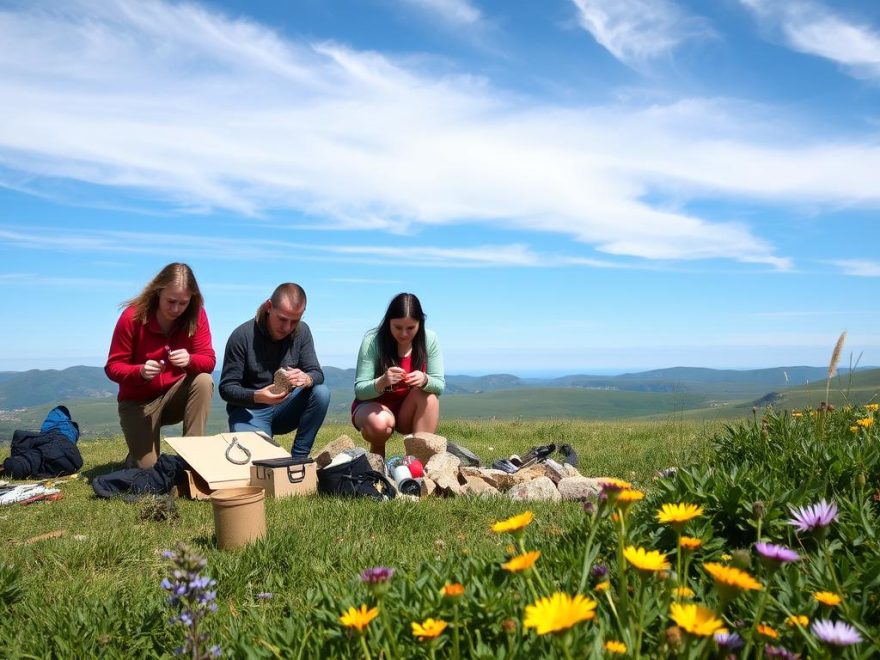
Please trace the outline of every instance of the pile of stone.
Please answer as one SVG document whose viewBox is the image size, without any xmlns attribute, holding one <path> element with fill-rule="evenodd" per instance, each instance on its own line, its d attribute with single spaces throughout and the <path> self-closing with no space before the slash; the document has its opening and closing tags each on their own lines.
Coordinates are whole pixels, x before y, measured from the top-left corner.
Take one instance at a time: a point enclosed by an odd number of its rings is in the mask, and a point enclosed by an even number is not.
<svg viewBox="0 0 880 660">
<path fill-rule="evenodd" d="M 442 436 L 421 432 L 404 437 L 405 453 L 419 459 L 424 467 L 421 497 L 438 496 L 442 497 L 469 496 L 485 497 L 502 496 L 515 500 L 576 501 L 595 500 L 600 490 L 601 478 L 585 478 L 574 466 L 548 459 L 512 473 L 485 467 L 471 467 L 464 465 L 459 457 L 447 451 L 448 441 Z M 336 455 L 356 448 L 355 442 L 346 435 L 342 435 L 322 448 L 314 457 L 319 469 L 329 464 Z M 385 463 L 380 455 L 368 453 L 367 457 L 374 470 L 387 474 Z"/>
</svg>

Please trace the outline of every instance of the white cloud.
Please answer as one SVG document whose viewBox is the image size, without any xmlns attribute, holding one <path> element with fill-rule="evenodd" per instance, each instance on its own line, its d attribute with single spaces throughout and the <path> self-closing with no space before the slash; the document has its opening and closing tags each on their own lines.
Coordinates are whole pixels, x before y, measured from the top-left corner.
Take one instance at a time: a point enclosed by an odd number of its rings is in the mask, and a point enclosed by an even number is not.
<svg viewBox="0 0 880 660">
<path fill-rule="evenodd" d="M 481 12 L 473 3 L 468 0 L 401 0 L 406 4 L 411 5 L 430 12 L 453 24 L 470 25 L 478 24 L 482 18 Z"/>
<path fill-rule="evenodd" d="M 759 111 L 724 101 L 697 99 L 644 108 L 632 106 L 561 108 L 515 98 L 474 77 L 441 75 L 405 66 L 378 53 L 356 51 L 338 44 L 292 42 L 255 23 L 214 14 L 193 5 L 144 2 L 75 0 L 37 10 L 0 11 L 0 99 L 16 99 L 0 110 L 0 168 L 42 181 L 67 180 L 132 191 L 195 213 L 216 207 L 248 215 L 295 213 L 298 223 L 400 233 L 417 226 L 468 223 L 563 235 L 610 255 L 664 260 L 725 259 L 789 269 L 790 261 L 736 218 L 708 218 L 687 210 L 687 201 L 735 197 L 784 204 L 792 202 L 880 205 L 880 192 L 873 173 L 880 170 L 880 148 L 874 143 L 825 143 L 792 130 L 776 133 Z M 485 258 L 474 250 L 424 256 L 464 264 L 541 265 L 546 258 L 520 246 L 493 246 Z M 235 248 L 251 259 L 274 253 L 272 245 L 253 242 Z M 165 244 L 116 242 L 125 249 L 167 251 Z M 100 251 L 107 235 L 83 235 L 78 239 Z M 206 253 L 224 248 L 200 237 L 192 249 Z"/>
<path fill-rule="evenodd" d="M 787 45 L 797 51 L 821 57 L 839 63 L 857 77 L 880 79 L 880 36 L 875 26 L 839 15 L 821 3 L 808 0 L 739 0 L 768 26 L 780 32 Z"/>
<path fill-rule="evenodd" d="M 864 277 L 880 277 L 880 262 L 876 261 L 868 260 L 850 259 L 852 260 L 838 260 L 830 261 L 829 263 L 839 268 L 843 274 L 851 276 Z"/>
<path fill-rule="evenodd" d="M 627 65 L 637 68 L 646 62 L 670 53 L 688 40 L 710 37 L 713 33 L 704 19 L 688 15 L 670 0 L 572 0 L 578 9 L 580 23 L 594 38 L 616 58 Z"/>
</svg>

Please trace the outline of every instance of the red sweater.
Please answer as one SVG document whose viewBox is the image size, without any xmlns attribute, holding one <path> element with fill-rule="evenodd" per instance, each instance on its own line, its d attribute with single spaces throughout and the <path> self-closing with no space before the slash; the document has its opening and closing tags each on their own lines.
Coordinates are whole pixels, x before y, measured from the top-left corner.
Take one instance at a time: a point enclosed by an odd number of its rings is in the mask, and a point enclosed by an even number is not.
<svg viewBox="0 0 880 660">
<path fill-rule="evenodd" d="M 154 315 L 146 324 L 135 321 L 135 307 L 128 307 L 122 313 L 114 330 L 105 371 L 109 379 L 119 384 L 118 400 L 143 401 L 155 399 L 188 373 L 211 373 L 216 365 L 216 358 L 212 343 L 208 320 L 204 308 L 200 311 L 196 330 L 192 337 L 187 336 L 186 328 L 174 326 L 167 337 L 163 334 Z M 140 374 L 141 366 L 149 359 L 165 361 L 165 370 L 147 382 Z M 168 362 L 167 352 L 186 348 L 192 357 L 186 369 L 175 367 Z"/>
</svg>

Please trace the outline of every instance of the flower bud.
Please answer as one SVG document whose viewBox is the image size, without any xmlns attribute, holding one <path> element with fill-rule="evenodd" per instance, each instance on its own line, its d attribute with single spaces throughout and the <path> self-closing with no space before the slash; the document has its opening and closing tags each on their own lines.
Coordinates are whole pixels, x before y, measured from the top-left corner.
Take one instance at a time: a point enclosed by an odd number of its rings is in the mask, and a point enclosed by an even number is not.
<svg viewBox="0 0 880 660">
<path fill-rule="evenodd" d="M 731 565 L 742 570 L 748 570 L 751 564 L 751 553 L 746 549 L 735 549 L 732 553 Z"/>
<path fill-rule="evenodd" d="M 752 512 L 754 520 L 763 520 L 766 514 L 766 510 L 765 503 L 761 500 L 756 500 L 752 506 Z"/>
</svg>

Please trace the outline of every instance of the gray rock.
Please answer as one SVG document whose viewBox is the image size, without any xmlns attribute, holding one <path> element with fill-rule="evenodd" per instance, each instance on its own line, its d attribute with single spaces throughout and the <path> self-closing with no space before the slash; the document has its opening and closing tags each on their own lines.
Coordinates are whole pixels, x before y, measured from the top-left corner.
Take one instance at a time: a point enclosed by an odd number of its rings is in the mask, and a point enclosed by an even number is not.
<svg viewBox="0 0 880 660">
<path fill-rule="evenodd" d="M 379 455 L 374 453 L 369 453 L 365 452 L 367 456 L 367 459 L 372 469 L 378 471 L 379 473 L 387 476 L 387 472 L 385 460 Z"/>
<path fill-rule="evenodd" d="M 462 494 L 462 488 L 458 480 L 460 464 L 460 459 L 448 453 L 445 452 L 433 455 L 425 465 L 425 475 L 431 479 L 436 483 L 437 488 L 447 495 L 458 495 Z"/>
<path fill-rule="evenodd" d="M 325 467 L 339 454 L 345 451 L 356 447 L 354 441 L 348 436 L 343 434 L 323 447 L 315 456 L 316 465 L 318 469 Z"/>
<path fill-rule="evenodd" d="M 562 497 L 550 478 L 545 476 L 541 476 L 530 481 L 516 485 L 508 491 L 507 495 L 513 500 L 518 501 L 551 501 L 556 502 L 561 501 Z"/>
<path fill-rule="evenodd" d="M 406 454 L 414 456 L 420 460 L 425 466 L 433 456 L 439 454 L 446 452 L 447 446 L 447 441 L 445 437 L 439 435 L 423 432 L 419 432 L 405 436 L 404 443 Z"/>
<path fill-rule="evenodd" d="M 568 476 L 568 475 L 562 464 L 559 463 L 551 459 L 546 459 L 543 464 L 545 468 L 545 475 L 551 479 L 557 485 L 560 481 L 560 480 Z"/>
<path fill-rule="evenodd" d="M 582 502 L 596 500 L 601 490 L 601 488 L 598 480 L 579 476 L 577 477 L 567 477 L 561 480 L 558 484 L 558 490 L 563 500 L 570 501 L 578 501 Z"/>
<path fill-rule="evenodd" d="M 563 463 L 562 466 L 565 473 L 565 476 L 570 477 L 579 477 L 583 476 L 576 467 L 566 463 Z"/>
</svg>

